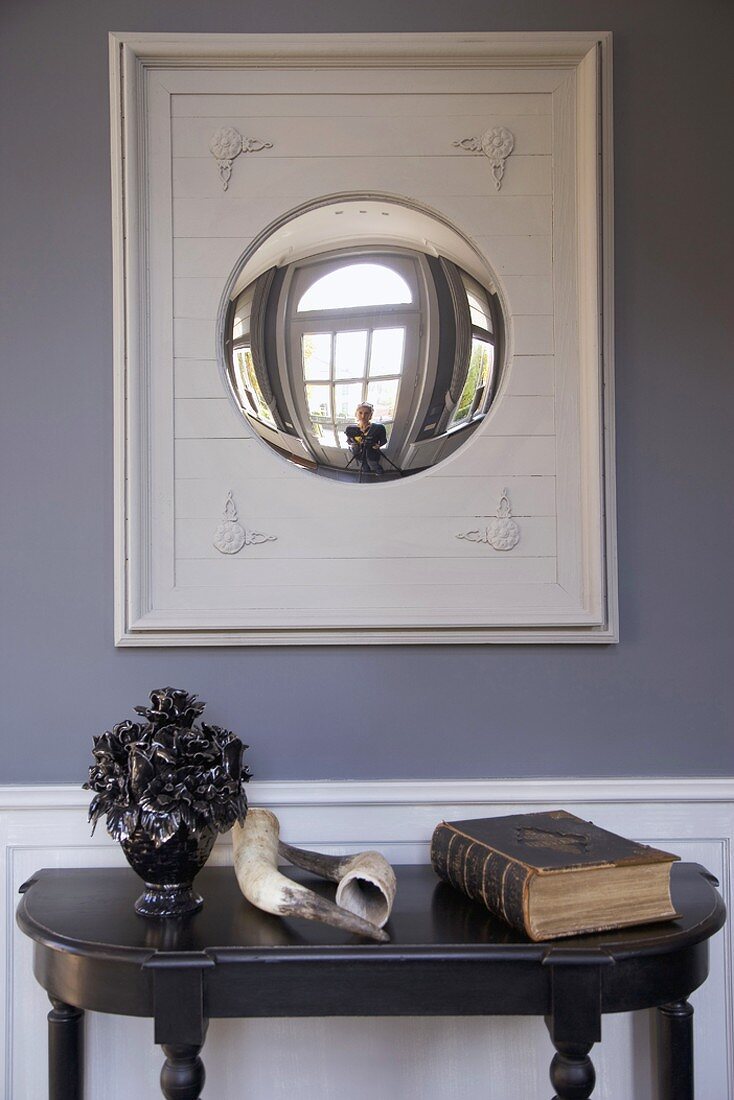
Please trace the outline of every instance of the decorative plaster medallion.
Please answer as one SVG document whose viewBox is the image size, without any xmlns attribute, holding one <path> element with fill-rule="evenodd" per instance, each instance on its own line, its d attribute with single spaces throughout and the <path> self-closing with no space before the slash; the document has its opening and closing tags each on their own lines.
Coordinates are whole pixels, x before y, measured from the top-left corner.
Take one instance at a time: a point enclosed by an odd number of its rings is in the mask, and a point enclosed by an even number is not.
<svg viewBox="0 0 734 1100">
<path fill-rule="evenodd" d="M 233 492 L 229 490 L 227 496 L 222 521 L 218 526 L 215 532 L 213 545 L 223 554 L 237 554 L 243 546 L 254 545 L 277 540 L 277 536 L 267 535 L 257 532 L 246 530 L 238 521 L 238 514 L 233 497 Z"/>
<path fill-rule="evenodd" d="M 455 537 L 476 543 L 485 543 L 500 551 L 507 551 L 513 549 L 520 541 L 521 533 L 519 525 L 512 517 L 508 489 L 504 489 L 502 493 L 495 518 L 491 519 L 484 530 L 478 529 L 459 534 Z"/>
<path fill-rule="evenodd" d="M 454 147 L 459 147 L 471 152 L 482 152 L 489 160 L 497 191 L 501 188 L 502 179 L 504 174 L 505 162 L 514 149 L 514 134 L 504 127 L 496 126 L 487 130 L 479 137 L 466 138 L 453 143 Z"/>
<path fill-rule="evenodd" d="M 273 147 L 272 142 L 264 142 L 258 139 L 243 137 L 235 127 L 224 126 L 217 130 L 210 140 L 209 147 L 212 154 L 218 161 L 219 172 L 223 183 L 223 189 L 227 191 L 231 177 L 233 161 L 242 153 L 256 152 Z"/>
</svg>

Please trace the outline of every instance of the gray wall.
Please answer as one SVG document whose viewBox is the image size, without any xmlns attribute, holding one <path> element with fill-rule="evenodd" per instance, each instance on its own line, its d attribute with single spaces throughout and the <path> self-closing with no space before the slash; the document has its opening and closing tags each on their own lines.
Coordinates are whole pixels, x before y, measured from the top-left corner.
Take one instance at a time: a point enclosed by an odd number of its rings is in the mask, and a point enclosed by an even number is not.
<svg viewBox="0 0 734 1100">
<path fill-rule="evenodd" d="M 723 0 L 608 2 L 594 0 L 332 0 L 328 2 L 220 0 L 2 0 L 2 28 L 3 277 L 2 438 L 2 716 L 0 720 L 0 782 L 75 782 L 84 779 L 92 734 L 127 715 L 157 685 L 186 686 L 210 702 L 210 719 L 233 727 L 251 743 L 252 766 L 259 778 L 479 777 L 545 775 L 734 774 L 730 729 L 732 696 L 731 465 L 732 359 L 731 276 L 731 6 Z M 233 32 L 610 29 L 615 32 L 616 243 L 619 529 L 622 643 L 618 646 L 115 650 L 112 643 L 112 427 L 110 218 L 106 31 L 111 30 Z"/>
</svg>

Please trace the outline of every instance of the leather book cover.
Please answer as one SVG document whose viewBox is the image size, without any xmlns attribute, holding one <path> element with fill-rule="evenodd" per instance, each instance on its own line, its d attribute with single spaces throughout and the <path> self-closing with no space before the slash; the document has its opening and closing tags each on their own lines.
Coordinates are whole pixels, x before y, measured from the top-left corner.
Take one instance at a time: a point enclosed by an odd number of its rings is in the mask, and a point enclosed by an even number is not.
<svg viewBox="0 0 734 1100">
<path fill-rule="evenodd" d="M 540 873 L 598 866 L 642 864 L 675 861 L 679 856 L 635 842 L 603 829 L 564 810 L 441 823 L 472 841 Z"/>
</svg>

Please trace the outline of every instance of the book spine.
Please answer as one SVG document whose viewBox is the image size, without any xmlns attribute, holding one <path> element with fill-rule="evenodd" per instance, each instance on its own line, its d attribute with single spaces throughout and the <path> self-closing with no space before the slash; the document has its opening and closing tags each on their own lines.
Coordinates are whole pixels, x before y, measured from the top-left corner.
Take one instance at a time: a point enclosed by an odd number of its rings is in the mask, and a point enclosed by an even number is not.
<svg viewBox="0 0 734 1100">
<path fill-rule="evenodd" d="M 523 932 L 528 932 L 524 901 L 526 883 L 532 873 L 531 869 L 456 831 L 445 823 L 440 823 L 434 831 L 431 846 L 431 860 L 436 873 L 445 881 L 475 900 L 482 902 L 491 913 Z"/>
</svg>

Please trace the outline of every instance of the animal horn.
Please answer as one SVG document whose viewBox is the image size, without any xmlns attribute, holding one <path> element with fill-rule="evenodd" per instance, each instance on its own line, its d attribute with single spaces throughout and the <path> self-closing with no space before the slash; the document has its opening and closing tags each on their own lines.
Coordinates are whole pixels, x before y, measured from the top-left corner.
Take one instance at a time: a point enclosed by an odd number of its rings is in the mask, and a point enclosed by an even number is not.
<svg viewBox="0 0 734 1100">
<path fill-rule="evenodd" d="M 279 825 L 277 817 L 270 811 L 260 808 L 250 808 L 242 826 L 235 824 L 232 831 L 235 874 L 242 893 L 256 907 L 275 915 L 316 920 L 355 934 L 372 938 L 380 942 L 389 942 L 390 937 L 380 928 L 361 917 L 321 897 L 313 891 L 281 874 L 277 868 Z"/>
<path fill-rule="evenodd" d="M 378 851 L 367 851 L 350 856 L 334 856 L 303 850 L 280 841 L 279 852 L 282 857 L 297 866 L 338 883 L 336 898 L 336 904 L 382 928 L 389 918 L 396 891 L 396 878 L 392 867 Z"/>
</svg>

